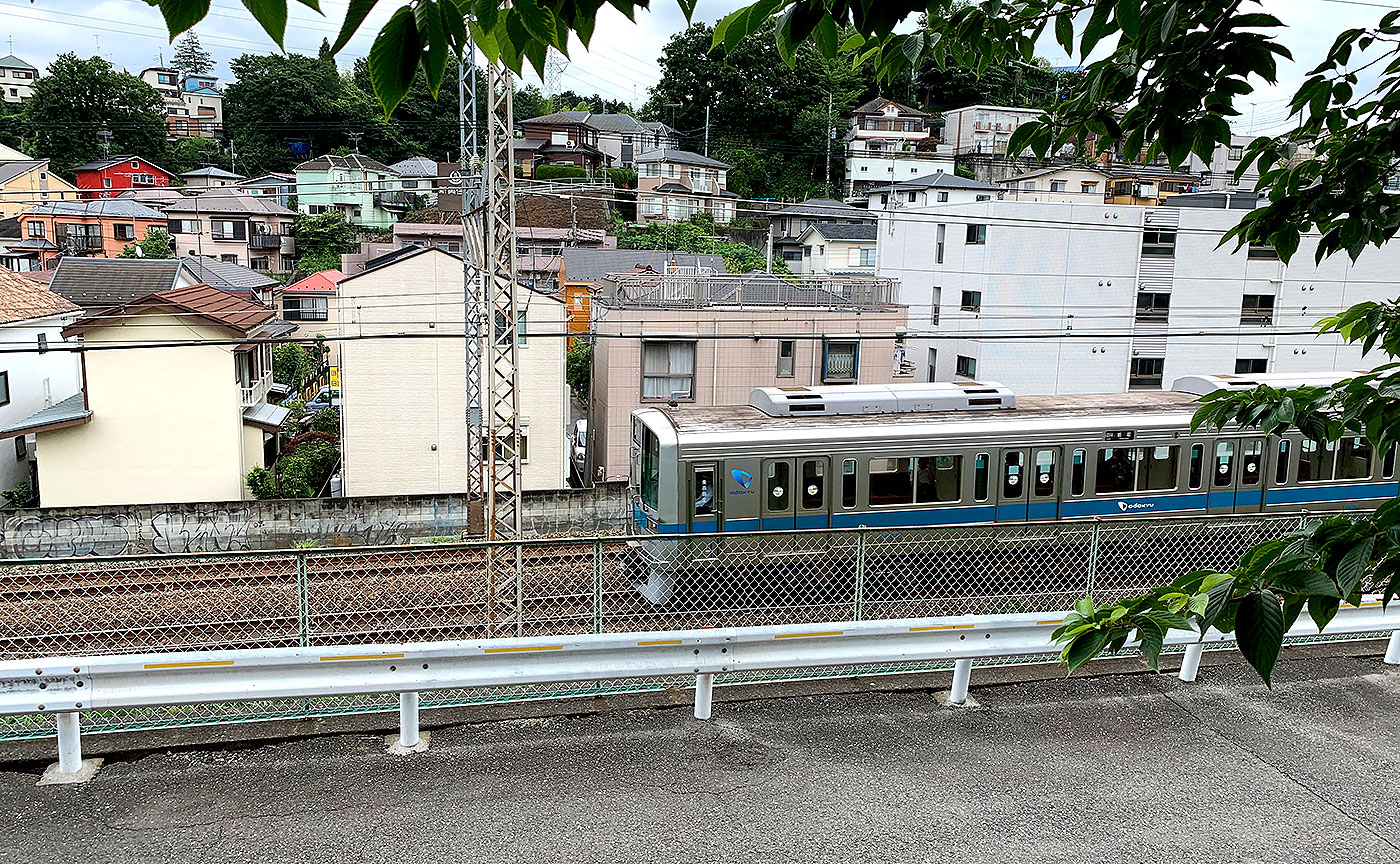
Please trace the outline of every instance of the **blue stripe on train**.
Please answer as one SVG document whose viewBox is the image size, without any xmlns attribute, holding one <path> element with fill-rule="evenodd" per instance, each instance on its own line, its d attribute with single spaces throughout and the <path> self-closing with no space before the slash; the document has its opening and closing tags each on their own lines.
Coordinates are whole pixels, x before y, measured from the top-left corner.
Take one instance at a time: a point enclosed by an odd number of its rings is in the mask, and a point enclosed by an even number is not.
<svg viewBox="0 0 1400 864">
<path fill-rule="evenodd" d="M 996 510 L 995 506 L 979 506 L 917 510 L 887 511 L 856 513 L 839 513 L 832 516 L 833 527 L 857 527 L 863 525 L 873 527 L 903 527 L 927 525 L 962 524 L 994 521 Z"/>
<path fill-rule="evenodd" d="M 1386 483 L 1362 483 L 1340 486 L 1306 486 L 1272 489 L 1268 490 L 1266 504 L 1280 504 L 1315 503 L 1344 500 L 1356 500 L 1360 501 L 1394 497 L 1400 494 L 1400 483 L 1390 482 Z"/>
<path fill-rule="evenodd" d="M 1061 502 L 1061 515 L 1067 518 L 1108 515 L 1146 514 L 1204 509 L 1206 505 L 1206 495 L 1202 493 L 1154 496 L 1139 496 L 1120 498 L 1073 500 Z"/>
</svg>

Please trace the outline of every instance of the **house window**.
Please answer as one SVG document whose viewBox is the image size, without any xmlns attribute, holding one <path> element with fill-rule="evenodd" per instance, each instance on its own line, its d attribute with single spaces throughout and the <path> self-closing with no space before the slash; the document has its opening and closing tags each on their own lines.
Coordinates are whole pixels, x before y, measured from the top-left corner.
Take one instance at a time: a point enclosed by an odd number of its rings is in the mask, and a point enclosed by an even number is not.
<svg viewBox="0 0 1400 864">
<path fill-rule="evenodd" d="M 1267 372 L 1267 368 L 1268 362 L 1267 358 L 1242 358 L 1235 361 L 1235 374 L 1263 374 Z"/>
<path fill-rule="evenodd" d="M 280 263 L 282 272 L 291 271 L 295 269 L 295 257 L 291 255 L 282 255 Z"/>
<path fill-rule="evenodd" d="M 955 374 L 960 377 L 975 378 L 977 373 L 977 362 L 976 358 L 969 357 L 962 355 L 957 355 L 955 363 Z"/>
<path fill-rule="evenodd" d="M 418 188 L 418 180 L 403 180 L 402 183 L 402 188 L 407 189 L 414 189 Z"/>
<path fill-rule="evenodd" d="M 1067 181 L 1059 180 L 1052 180 L 1050 183 L 1050 192 L 1066 192 Z"/>
<path fill-rule="evenodd" d="M 982 292 L 978 291 L 969 291 L 965 290 L 961 292 L 961 297 L 960 310 L 965 311 L 980 312 L 982 301 Z"/>
<path fill-rule="evenodd" d="M 1093 193 L 1097 193 L 1098 189 L 1098 181 L 1092 182 L 1081 182 L 1080 186 L 1081 186 L 1080 192 L 1086 194 Z"/>
<path fill-rule="evenodd" d="M 234 264 L 238 264 L 237 254 L 224 254 L 219 256 L 222 263 Z"/>
<path fill-rule="evenodd" d="M 140 169 L 140 164 L 138 160 L 132 160 L 130 164 L 132 169 Z"/>
<path fill-rule="evenodd" d="M 776 377 L 794 377 L 795 340 L 779 340 L 777 362 L 775 373 Z"/>
<path fill-rule="evenodd" d="M 201 224 L 199 220 L 172 219 L 168 221 L 168 228 L 170 233 L 175 234 L 187 233 L 190 234 L 197 234 L 201 232 Z"/>
<path fill-rule="evenodd" d="M 1022 191 L 1034 191 L 1036 187 L 1035 181 L 1031 180 L 1029 181 L 1023 181 L 1021 185 Z"/>
<path fill-rule="evenodd" d="M 987 226 L 983 224 L 970 224 L 966 226 L 966 245 L 986 245 Z"/>
<path fill-rule="evenodd" d="M 11 402 L 11 398 L 8 375 L 8 371 L 4 371 L 0 373 L 0 406 L 7 405 Z"/>
<path fill-rule="evenodd" d="M 932 383 L 937 381 L 936 373 L 937 369 L 937 350 L 929 347 L 927 357 L 927 381 Z"/>
<path fill-rule="evenodd" d="M 858 377 L 858 365 L 859 343 L 854 341 L 829 341 L 824 343 L 822 377 L 825 382 L 855 382 Z"/>
<path fill-rule="evenodd" d="M 1174 257 L 1176 237 L 1175 231 L 1145 231 L 1143 236 L 1142 253 L 1145 256 Z"/>
<path fill-rule="evenodd" d="M 1276 249 L 1270 245 L 1261 243 L 1249 242 L 1247 255 L 1249 259 L 1278 260 L 1279 257 Z"/>
<path fill-rule="evenodd" d="M 45 238 L 46 227 L 43 222 L 33 221 L 27 222 L 28 228 L 28 236 L 32 238 Z"/>
<path fill-rule="evenodd" d="M 944 263 L 944 253 L 946 238 L 946 224 L 938 224 L 936 232 L 936 236 L 935 263 L 940 264 Z"/>
<path fill-rule="evenodd" d="M 28 455 L 26 436 L 20 435 L 15 438 L 15 448 L 17 461 L 25 461 Z"/>
<path fill-rule="evenodd" d="M 1229 161 L 1237 162 L 1242 160 L 1243 154 L 1243 146 L 1229 146 L 1228 157 Z"/>
<path fill-rule="evenodd" d="M 295 298 L 289 297 L 283 299 L 283 318 L 288 321 L 328 321 L 328 298 Z"/>
<path fill-rule="evenodd" d="M 1163 321 L 1168 318 L 1171 294 L 1166 293 L 1140 291 L 1137 295 L 1135 321 Z"/>
<path fill-rule="evenodd" d="M 812 245 L 804 245 L 802 249 L 802 253 L 804 258 L 810 258 L 812 254 Z"/>
<path fill-rule="evenodd" d="M 250 268 L 256 271 L 267 271 L 270 269 L 268 257 L 261 257 L 259 258 L 254 258 L 250 260 Z"/>
<path fill-rule="evenodd" d="M 949 198 L 949 193 L 946 191 L 938 191 L 937 194 L 937 202 L 942 203 L 948 202 Z"/>
<path fill-rule="evenodd" d="M 1272 323 L 1275 300 L 1274 295 L 1258 294 L 1245 294 L 1242 299 L 1241 316 L 1241 324 L 1247 324 L 1266 325 Z"/>
<path fill-rule="evenodd" d="M 103 188 L 112 188 L 112 182 L 111 178 L 103 177 Z"/>
<path fill-rule="evenodd" d="M 941 294 L 942 290 L 940 286 L 934 286 L 931 290 L 931 305 L 930 312 L 932 325 L 938 325 L 940 319 L 941 305 Z"/>
<path fill-rule="evenodd" d="M 1129 389 L 1160 389 L 1163 381 L 1164 358 L 1133 358 L 1130 363 Z"/>
<path fill-rule="evenodd" d="M 135 240 L 135 226 L 132 224 L 119 223 L 114 225 L 114 239 L 119 240 Z"/>
<path fill-rule="evenodd" d="M 684 341 L 648 341 L 643 343 L 642 400 L 667 400 L 694 401 L 693 385 L 696 347 L 694 342 Z"/>
<path fill-rule="evenodd" d="M 876 249 L 869 247 L 859 248 L 859 264 L 863 267 L 872 267 L 876 266 Z"/>
</svg>

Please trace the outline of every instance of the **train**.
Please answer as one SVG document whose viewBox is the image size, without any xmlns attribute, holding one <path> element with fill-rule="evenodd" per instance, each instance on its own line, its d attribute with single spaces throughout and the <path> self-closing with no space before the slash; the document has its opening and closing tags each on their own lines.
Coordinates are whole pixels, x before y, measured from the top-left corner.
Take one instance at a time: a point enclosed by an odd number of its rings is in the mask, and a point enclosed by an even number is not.
<svg viewBox="0 0 1400 864">
<path fill-rule="evenodd" d="M 1193 375 L 1175 380 L 1170 390 L 1020 397 L 996 382 L 959 381 L 912 384 L 767 387 L 753 389 L 747 407 L 696 408 L 661 405 L 632 411 L 629 483 L 633 504 L 633 531 L 638 538 L 840 528 L 904 528 L 1134 517 L 1369 509 L 1400 493 L 1393 448 L 1378 456 L 1361 436 L 1326 442 L 1309 441 L 1295 431 L 1274 437 L 1249 429 L 1190 430 L 1200 396 L 1208 392 L 1335 382 L 1345 376 L 1273 375 Z M 666 554 L 653 548 L 646 557 L 664 563 Z"/>
</svg>

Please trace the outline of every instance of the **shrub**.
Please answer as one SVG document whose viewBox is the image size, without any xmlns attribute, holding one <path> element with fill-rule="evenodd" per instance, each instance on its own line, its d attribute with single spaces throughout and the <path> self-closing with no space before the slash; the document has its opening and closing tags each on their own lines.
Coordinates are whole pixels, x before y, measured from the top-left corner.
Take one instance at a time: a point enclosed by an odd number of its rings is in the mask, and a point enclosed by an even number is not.
<svg viewBox="0 0 1400 864">
<path fill-rule="evenodd" d="M 570 165 L 540 165 L 535 168 L 534 179 L 541 180 L 562 180 L 587 179 L 588 173 L 584 168 Z"/>
<path fill-rule="evenodd" d="M 569 348 L 566 357 L 566 381 L 578 399 L 586 403 L 590 397 L 591 377 L 591 365 L 593 348 L 592 344 L 577 339 Z"/>
<path fill-rule="evenodd" d="M 319 411 L 312 417 L 309 428 L 313 431 L 328 433 L 338 437 L 340 430 L 340 410 L 335 407 L 329 407 Z"/>
<path fill-rule="evenodd" d="M 335 446 L 338 440 L 337 434 L 329 432 L 312 430 L 304 432 L 293 437 L 285 443 L 283 450 L 283 454 L 289 454 L 299 447 L 305 444 L 319 442 Z"/>
<path fill-rule="evenodd" d="M 638 174 L 636 170 L 621 168 L 608 168 L 605 172 L 610 179 L 614 186 L 626 189 L 636 189 L 638 182 Z"/>
<path fill-rule="evenodd" d="M 20 508 L 30 506 L 36 502 L 36 494 L 30 483 L 25 480 L 13 487 L 0 491 L 0 495 L 13 507 Z"/>
<path fill-rule="evenodd" d="M 310 371 L 311 362 L 304 348 L 298 343 L 284 343 L 276 346 L 273 351 L 273 376 L 275 381 L 298 390 Z"/>
<path fill-rule="evenodd" d="M 275 476 L 268 469 L 261 467 L 255 467 L 248 472 L 245 479 L 249 490 L 255 498 L 259 500 L 277 498 L 277 492 Z"/>
<path fill-rule="evenodd" d="M 279 487 L 283 497 L 296 498 L 309 498 L 317 496 L 332 472 L 339 458 L 339 450 L 334 444 L 323 440 L 307 440 L 285 453 L 278 462 Z M 318 436 L 326 433 L 309 432 L 306 436 Z"/>
</svg>

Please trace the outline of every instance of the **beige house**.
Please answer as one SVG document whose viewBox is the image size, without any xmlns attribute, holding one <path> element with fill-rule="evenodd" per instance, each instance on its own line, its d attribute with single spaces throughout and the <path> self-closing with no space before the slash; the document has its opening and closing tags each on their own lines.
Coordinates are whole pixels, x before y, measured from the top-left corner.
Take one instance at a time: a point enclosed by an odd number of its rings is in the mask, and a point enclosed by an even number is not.
<svg viewBox="0 0 1400 864">
<path fill-rule="evenodd" d="M 272 197 L 250 195 L 234 187 L 213 187 L 202 190 L 188 190 L 185 197 L 164 207 L 177 258 L 191 255 L 208 257 L 220 262 L 240 265 L 261 272 L 289 272 L 294 269 L 296 253 L 293 232 L 295 213 L 277 203 Z"/>
<path fill-rule="evenodd" d="M 912 379 L 913 366 L 905 361 L 901 337 L 908 318 L 908 308 L 898 304 L 898 282 L 867 277 L 804 277 L 662 274 L 653 271 L 609 275 L 591 305 L 592 327 L 595 334 L 589 428 L 590 473 L 594 480 L 625 480 L 628 473 L 630 412 L 649 404 L 707 407 L 745 405 L 754 387 L 853 383 L 876 384 Z"/>
<path fill-rule="evenodd" d="M 283 320 L 298 323 L 298 335 L 313 339 L 319 334 L 329 338 L 339 335 L 338 320 L 337 285 L 346 276 L 342 271 L 332 269 L 318 272 L 286 286 L 278 295 L 277 302 Z M 327 346 L 331 365 L 337 365 L 339 354 L 339 341 L 330 341 Z"/>
<path fill-rule="evenodd" d="M 463 268 L 461 258 L 438 248 L 418 248 L 339 281 L 337 298 L 340 344 L 343 486 L 346 496 L 368 496 L 464 492 L 467 471 Z M 558 298 L 520 286 L 517 296 L 520 312 L 518 392 L 525 490 L 555 490 L 567 487 L 566 427 L 568 423 L 568 389 L 565 383 L 565 308 Z M 363 338 L 406 333 L 436 333 L 439 338 Z"/>
<path fill-rule="evenodd" d="M 77 187 L 50 171 L 48 159 L 33 160 L 27 158 L 5 161 L 0 153 L 0 219 L 13 218 L 30 209 L 35 205 L 53 201 L 68 200 L 76 201 L 80 197 Z"/>
<path fill-rule="evenodd" d="M 726 189 L 728 164 L 693 152 L 669 149 L 648 151 L 635 158 L 638 173 L 637 216 L 639 222 L 681 222 L 702 211 L 711 213 L 717 223 L 726 223 L 734 219 L 736 195 Z"/>
<path fill-rule="evenodd" d="M 226 501 L 250 497 L 243 478 L 252 467 L 267 467 L 275 453 L 275 436 L 288 411 L 264 401 L 272 381 L 270 345 L 227 343 L 264 336 L 275 311 L 217 288 L 202 285 L 163 291 L 86 316 L 63 330 L 64 339 L 79 337 L 89 350 L 81 355 L 84 390 L 2 431 L 7 436 L 34 434 L 41 507 Z M 149 340 L 182 344 L 136 350 L 101 350 Z"/>
<path fill-rule="evenodd" d="M 875 275 L 877 252 L 877 226 L 872 223 L 859 224 L 828 222 L 818 222 L 810 225 L 799 238 L 803 255 L 800 266 L 793 268 L 796 273 L 814 274 Z"/>
<path fill-rule="evenodd" d="M 997 182 L 1003 190 L 1002 200 L 1096 204 L 1103 203 L 1109 173 L 1095 166 L 1079 165 L 1063 165 L 1048 167 L 1013 176 Z"/>
</svg>

